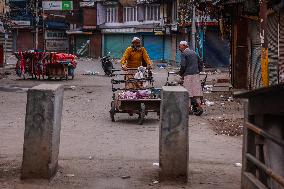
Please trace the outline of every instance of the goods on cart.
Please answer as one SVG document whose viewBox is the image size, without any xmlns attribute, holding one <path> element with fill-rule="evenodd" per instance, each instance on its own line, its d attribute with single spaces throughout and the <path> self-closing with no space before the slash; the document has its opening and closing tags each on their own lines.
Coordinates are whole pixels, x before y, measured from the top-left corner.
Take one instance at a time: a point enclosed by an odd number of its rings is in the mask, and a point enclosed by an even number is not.
<svg viewBox="0 0 284 189">
<path fill-rule="evenodd" d="M 46 61 L 45 59 L 47 55 L 45 52 L 41 52 L 32 50 L 28 51 L 23 51 L 25 52 L 20 51 L 17 53 L 15 53 L 15 55 L 18 60 L 17 64 L 16 65 L 16 73 L 19 77 L 23 77 L 24 79 L 30 76 L 33 78 L 40 78 L 42 75 L 42 78 L 44 78 L 45 72 L 45 67 Z"/>
<path fill-rule="evenodd" d="M 76 67 L 76 60 L 75 62 L 76 57 L 75 55 L 62 53 L 50 53 L 48 58 L 49 60 L 49 64 L 47 64 L 47 69 L 46 67 L 47 73 L 47 75 L 49 79 L 54 78 L 66 78 L 66 80 L 68 80 L 68 76 L 71 76 L 72 80 L 74 77 L 74 71 Z"/>
<path fill-rule="evenodd" d="M 146 70 L 146 68 L 140 67 L 137 69 L 129 69 L 126 73 L 119 70 L 112 70 L 114 76 L 117 76 L 117 78 L 111 80 L 112 86 L 113 95 L 111 104 L 110 115 L 112 121 L 115 122 L 115 115 L 118 113 L 127 113 L 131 116 L 134 114 L 138 114 L 138 123 L 142 125 L 146 117 L 149 112 L 156 112 L 158 116 L 160 115 L 161 89 L 153 87 L 153 81 L 152 73 L 150 69 Z M 125 84 L 125 87 L 119 87 L 120 84 Z M 140 84 L 138 85 L 127 85 L 129 84 Z M 124 77 L 124 80 L 118 77 Z M 121 73 L 114 73 L 116 72 L 123 72 Z M 130 89 L 129 86 L 133 86 Z"/>
<path fill-rule="evenodd" d="M 45 78 L 45 76 L 49 78 L 60 78 L 60 79 L 64 78 L 67 80 L 69 75 L 73 80 L 74 76 L 74 71 L 76 67 L 76 56 L 71 54 L 50 52 L 42 52 L 34 50 L 29 51 L 20 51 L 14 54 L 18 60 L 16 67 L 16 73 L 19 77 L 23 77 L 25 79 L 30 76 L 36 79 Z"/>
<path fill-rule="evenodd" d="M 160 93 L 157 89 L 153 88 L 154 89 L 149 89 L 133 91 L 122 91 L 118 93 L 118 99 L 155 99 L 160 98 Z"/>
</svg>

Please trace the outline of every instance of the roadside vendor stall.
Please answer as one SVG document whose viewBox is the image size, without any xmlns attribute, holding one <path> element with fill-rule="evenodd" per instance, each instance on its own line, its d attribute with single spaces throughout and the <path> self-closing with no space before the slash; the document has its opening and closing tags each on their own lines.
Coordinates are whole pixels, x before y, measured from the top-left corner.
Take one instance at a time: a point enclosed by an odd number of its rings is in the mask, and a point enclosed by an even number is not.
<svg viewBox="0 0 284 189">
<path fill-rule="evenodd" d="M 49 62 L 46 66 L 46 75 L 47 75 L 49 79 L 54 78 L 56 79 L 59 78 L 61 79 L 64 78 L 67 80 L 68 80 L 70 76 L 72 80 L 74 77 L 74 69 L 76 68 L 76 64 L 75 60 L 76 56 L 74 55 L 62 53 L 50 53 L 49 56 Z"/>
<path fill-rule="evenodd" d="M 30 77 L 34 79 L 46 79 L 44 78 L 51 79 L 64 79 L 68 80 L 69 78 L 73 79 L 75 75 L 74 72 L 77 64 L 76 60 L 76 56 L 71 54 L 51 52 L 52 53 L 33 51 L 35 50 L 27 51 L 24 52 L 20 51 L 14 54 L 18 60 L 16 66 L 16 74 L 20 77 L 26 79 Z"/>
</svg>

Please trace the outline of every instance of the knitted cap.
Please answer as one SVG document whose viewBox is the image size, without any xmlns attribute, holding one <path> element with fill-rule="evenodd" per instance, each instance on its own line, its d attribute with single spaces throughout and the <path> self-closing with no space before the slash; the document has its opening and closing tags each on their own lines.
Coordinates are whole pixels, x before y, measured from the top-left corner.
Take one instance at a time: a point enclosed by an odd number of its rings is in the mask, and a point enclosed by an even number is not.
<svg viewBox="0 0 284 189">
<path fill-rule="evenodd" d="M 187 41 L 180 41 L 180 45 L 188 45 Z"/>
<path fill-rule="evenodd" d="M 133 42 L 137 40 L 141 41 L 140 38 L 136 37 L 134 37 L 132 41 Z"/>
</svg>

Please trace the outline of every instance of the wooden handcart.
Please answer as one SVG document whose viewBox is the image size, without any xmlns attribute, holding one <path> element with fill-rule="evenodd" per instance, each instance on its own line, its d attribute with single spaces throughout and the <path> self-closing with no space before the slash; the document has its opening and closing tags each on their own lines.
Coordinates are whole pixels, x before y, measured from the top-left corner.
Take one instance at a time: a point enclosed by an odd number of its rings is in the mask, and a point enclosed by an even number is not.
<svg viewBox="0 0 284 189">
<path fill-rule="evenodd" d="M 141 79 L 135 79 L 125 80 L 127 79 L 122 80 L 112 79 L 112 87 L 113 95 L 111 104 L 110 115 L 112 121 L 115 122 L 115 115 L 118 113 L 128 113 L 131 117 L 134 113 L 138 115 L 138 124 L 142 125 L 144 123 L 145 119 L 145 118 L 149 112 L 156 112 L 159 117 L 160 115 L 160 105 L 161 101 L 160 94 L 161 89 L 154 88 L 153 85 L 153 79 L 152 74 L 149 69 L 147 75 L 145 78 Z M 120 91 L 126 91 L 137 92 L 140 90 L 147 90 L 151 91 L 154 95 L 150 98 L 144 99 L 120 99 L 118 94 L 116 93 Z M 141 88 L 143 87 L 136 89 L 132 88 L 130 89 L 125 87 L 121 88 L 115 87 L 116 85 L 121 84 L 131 83 L 135 83 L 136 82 L 149 82 L 151 86 L 146 88 Z M 116 75 L 124 76 L 129 74 L 120 73 L 118 74 L 113 74 Z"/>
<path fill-rule="evenodd" d="M 40 52 L 33 50 L 29 51 L 23 51 L 25 52 L 20 51 L 14 54 L 18 60 L 16 66 L 16 72 L 19 77 L 26 79 L 31 76 L 34 79 L 45 79 L 46 77 L 49 79 L 53 78 L 56 79 L 64 79 L 68 80 L 69 78 L 74 79 L 74 72 L 77 64 L 75 60 L 76 56 L 69 54 L 64 53 L 46 52 Z"/>
<path fill-rule="evenodd" d="M 49 79 L 53 79 L 51 78 L 57 79 L 58 77 L 61 81 L 61 79 L 65 79 L 68 80 L 69 78 L 74 79 L 74 69 L 72 65 L 67 61 L 59 61 L 59 62 L 52 64 L 47 64 L 46 67 L 46 74 L 48 78 Z"/>
</svg>

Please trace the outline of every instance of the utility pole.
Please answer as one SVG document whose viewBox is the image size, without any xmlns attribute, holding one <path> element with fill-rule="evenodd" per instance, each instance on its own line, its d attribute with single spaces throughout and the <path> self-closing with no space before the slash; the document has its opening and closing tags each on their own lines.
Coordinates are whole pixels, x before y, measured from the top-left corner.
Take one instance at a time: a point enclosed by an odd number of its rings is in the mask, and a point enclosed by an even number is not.
<svg viewBox="0 0 284 189">
<path fill-rule="evenodd" d="M 262 83 L 264 87 L 268 87 L 269 85 L 268 65 L 268 48 L 267 29 L 267 5 L 266 0 L 259 0 L 260 7 L 260 11 L 259 15 L 260 19 L 260 30 L 261 48 L 261 63 L 262 79 Z"/>
<path fill-rule="evenodd" d="M 192 47 L 195 52 L 196 49 L 196 43 L 195 39 L 196 31 L 196 14 L 195 10 L 196 12 L 196 8 L 193 1 L 192 4 L 192 13 L 193 11 L 192 16 L 192 27 L 191 31 L 192 39 Z"/>
<path fill-rule="evenodd" d="M 36 16 L 36 26 L 35 30 L 36 28 L 35 42 L 35 49 L 38 49 L 38 40 L 39 30 L 38 25 L 39 21 L 38 8 L 38 0 L 36 0 L 35 14 Z"/>
</svg>

